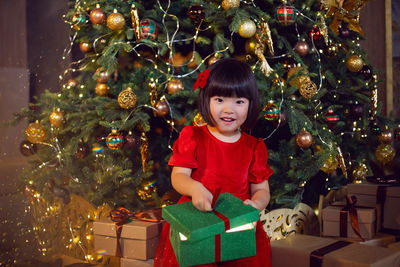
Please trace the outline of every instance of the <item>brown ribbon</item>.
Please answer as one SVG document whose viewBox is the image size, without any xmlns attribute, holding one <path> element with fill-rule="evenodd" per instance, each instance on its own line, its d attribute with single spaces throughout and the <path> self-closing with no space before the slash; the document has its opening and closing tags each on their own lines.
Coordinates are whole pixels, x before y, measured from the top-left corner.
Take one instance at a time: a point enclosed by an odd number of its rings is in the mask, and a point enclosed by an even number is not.
<svg viewBox="0 0 400 267">
<path fill-rule="evenodd" d="M 130 212 L 128 209 L 122 207 L 118 207 L 113 209 L 110 213 L 111 221 L 115 222 L 117 242 L 116 257 L 122 257 L 122 250 L 120 241 L 122 230 L 123 225 L 130 222 L 134 220 L 153 222 L 160 222 L 162 219 L 162 209 L 160 208 L 155 209 L 147 211 L 135 213 Z"/>
<path fill-rule="evenodd" d="M 310 255 L 310 267 L 321 267 L 322 265 L 323 256 L 329 253 L 344 247 L 350 244 L 351 244 L 351 242 L 343 241 L 338 241 L 336 242 L 331 244 L 313 251 Z"/>
<path fill-rule="evenodd" d="M 377 187 L 376 200 L 376 204 L 378 204 L 381 206 L 381 210 L 380 217 L 382 227 L 383 229 L 384 219 L 384 206 L 386 199 L 387 191 L 387 187 L 385 186 L 379 186 Z"/>
<path fill-rule="evenodd" d="M 350 218 L 351 226 L 355 234 L 363 241 L 366 240 L 361 236 L 360 231 L 358 219 L 357 208 L 367 208 L 371 209 L 371 207 L 367 207 L 357 206 L 356 205 L 357 200 L 355 196 L 350 196 L 349 194 L 346 198 L 347 204 L 343 206 L 344 205 L 332 205 L 335 206 L 343 207 L 343 208 L 340 212 L 340 237 L 347 237 L 347 216 L 351 217 Z"/>
</svg>

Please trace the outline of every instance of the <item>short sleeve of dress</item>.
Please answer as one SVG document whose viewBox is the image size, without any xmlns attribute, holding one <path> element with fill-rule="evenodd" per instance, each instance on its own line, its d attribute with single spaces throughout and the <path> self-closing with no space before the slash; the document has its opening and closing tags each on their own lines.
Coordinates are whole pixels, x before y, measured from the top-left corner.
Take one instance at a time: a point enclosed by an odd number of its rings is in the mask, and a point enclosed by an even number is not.
<svg viewBox="0 0 400 267">
<path fill-rule="evenodd" d="M 182 130 L 178 138 L 173 145 L 173 154 L 168 163 L 168 165 L 172 166 L 176 166 L 190 168 L 194 169 L 198 167 L 197 159 L 196 156 L 196 152 L 197 144 L 195 136 L 195 130 L 193 126 L 185 126 Z"/>
<path fill-rule="evenodd" d="M 267 163 L 268 155 L 267 149 L 263 139 L 259 138 L 256 143 L 253 156 L 253 160 L 252 160 L 249 171 L 249 182 L 254 183 L 259 183 L 269 179 L 269 178 L 273 172 L 273 171 Z"/>
</svg>

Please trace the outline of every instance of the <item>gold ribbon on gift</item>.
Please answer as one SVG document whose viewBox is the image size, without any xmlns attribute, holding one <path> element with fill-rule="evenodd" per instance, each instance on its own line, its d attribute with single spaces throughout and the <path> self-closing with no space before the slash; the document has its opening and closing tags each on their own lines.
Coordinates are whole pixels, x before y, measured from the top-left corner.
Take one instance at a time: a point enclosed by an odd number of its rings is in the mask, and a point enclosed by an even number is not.
<svg viewBox="0 0 400 267">
<path fill-rule="evenodd" d="M 113 209 L 110 213 L 111 221 L 115 222 L 116 230 L 117 244 L 116 253 L 116 257 L 123 257 L 122 252 L 120 239 L 121 237 L 122 229 L 123 225 L 132 221 L 135 220 L 151 222 L 158 222 L 162 221 L 162 209 L 160 208 L 155 209 L 142 212 L 134 213 L 125 208 L 121 207 L 118 207 Z"/>
<path fill-rule="evenodd" d="M 359 24 L 359 13 L 362 7 L 366 4 L 368 0 L 322 0 L 321 5 L 327 9 L 326 16 L 328 17 L 333 16 L 333 19 L 330 25 L 331 30 L 337 34 L 338 34 L 338 30 L 343 21 L 348 23 L 348 29 L 357 32 L 363 36 L 364 34 L 360 25 Z"/>
</svg>

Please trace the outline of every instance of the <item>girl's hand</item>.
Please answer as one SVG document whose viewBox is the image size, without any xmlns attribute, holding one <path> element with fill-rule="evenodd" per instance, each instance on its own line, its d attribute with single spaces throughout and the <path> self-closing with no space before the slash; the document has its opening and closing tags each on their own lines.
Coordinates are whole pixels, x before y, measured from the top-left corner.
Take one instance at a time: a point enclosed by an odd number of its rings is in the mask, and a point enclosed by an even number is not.
<svg viewBox="0 0 400 267">
<path fill-rule="evenodd" d="M 263 208 L 259 203 L 249 199 L 247 199 L 242 203 L 246 205 L 251 205 L 253 207 L 259 210 L 262 210 Z"/>
<path fill-rule="evenodd" d="M 192 197 L 192 202 L 195 207 L 199 210 L 204 212 L 207 211 L 212 211 L 212 207 L 211 206 L 213 196 L 200 182 L 197 187 L 193 192 Z"/>
</svg>

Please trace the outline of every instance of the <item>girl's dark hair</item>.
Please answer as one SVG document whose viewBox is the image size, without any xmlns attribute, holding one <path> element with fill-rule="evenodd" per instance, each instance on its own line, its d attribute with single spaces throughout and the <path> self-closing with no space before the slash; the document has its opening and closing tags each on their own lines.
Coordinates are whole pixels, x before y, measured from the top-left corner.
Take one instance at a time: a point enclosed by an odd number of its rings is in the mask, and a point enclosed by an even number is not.
<svg viewBox="0 0 400 267">
<path fill-rule="evenodd" d="M 247 131 L 251 129 L 256 123 L 259 115 L 260 109 L 259 93 L 255 77 L 250 67 L 245 63 L 232 58 L 224 58 L 226 59 L 221 59 L 211 65 L 210 70 L 210 74 L 206 86 L 203 88 L 199 88 L 198 105 L 199 110 L 203 118 L 209 125 L 214 126 L 214 122 L 211 115 L 210 108 L 210 98 L 214 96 L 233 97 L 243 97 L 249 99 L 249 106 L 247 118 L 241 127 L 241 129 Z"/>
</svg>

